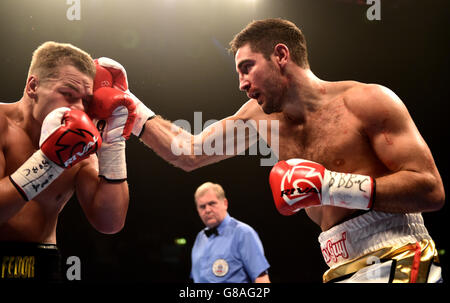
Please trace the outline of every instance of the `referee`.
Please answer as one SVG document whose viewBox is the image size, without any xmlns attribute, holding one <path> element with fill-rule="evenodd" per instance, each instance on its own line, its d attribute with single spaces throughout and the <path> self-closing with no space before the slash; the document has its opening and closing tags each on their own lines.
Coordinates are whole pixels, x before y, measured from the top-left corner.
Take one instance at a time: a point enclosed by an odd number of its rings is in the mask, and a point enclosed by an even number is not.
<svg viewBox="0 0 450 303">
<path fill-rule="evenodd" d="M 200 231 L 197 236 L 193 247 L 191 257 L 192 261 L 191 278 L 195 283 L 270 283 L 268 272 L 269 264 L 265 257 L 262 244 L 255 230 L 250 226 L 231 217 L 227 212 L 228 204 L 223 188 L 218 184 L 207 182 L 197 188 L 194 196 L 198 213 L 206 228 Z"/>
</svg>

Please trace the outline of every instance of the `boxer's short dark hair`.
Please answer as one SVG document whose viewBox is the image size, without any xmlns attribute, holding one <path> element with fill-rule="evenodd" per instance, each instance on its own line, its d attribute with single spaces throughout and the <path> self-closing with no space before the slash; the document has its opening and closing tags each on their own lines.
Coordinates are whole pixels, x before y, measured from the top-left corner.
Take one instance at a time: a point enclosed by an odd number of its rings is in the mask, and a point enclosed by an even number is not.
<svg viewBox="0 0 450 303">
<path fill-rule="evenodd" d="M 302 32 L 293 22 L 279 18 L 273 18 L 269 19 L 259 20 L 250 23 L 240 32 L 236 35 L 230 43 L 230 51 L 235 55 L 239 49 L 249 43 L 252 51 L 260 53 L 268 60 L 270 59 L 270 55 L 273 53 L 275 45 L 282 43 L 288 47 L 293 61 L 302 68 L 309 68 L 306 41 Z"/>
</svg>

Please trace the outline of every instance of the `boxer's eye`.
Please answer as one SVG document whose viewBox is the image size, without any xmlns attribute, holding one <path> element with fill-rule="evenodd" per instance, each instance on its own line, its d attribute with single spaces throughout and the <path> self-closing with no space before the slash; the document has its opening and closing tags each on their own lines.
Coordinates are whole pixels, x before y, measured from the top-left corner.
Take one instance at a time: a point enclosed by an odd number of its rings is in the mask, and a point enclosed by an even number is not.
<svg viewBox="0 0 450 303">
<path fill-rule="evenodd" d="M 245 60 L 238 64 L 238 70 L 243 74 L 248 74 L 251 68 L 254 64 L 254 62 L 250 60 Z"/>
<path fill-rule="evenodd" d="M 241 68 L 243 74 L 248 74 L 249 69 L 249 65 L 247 64 L 246 64 L 242 66 L 242 70 Z"/>
<path fill-rule="evenodd" d="M 253 66 L 253 64 L 251 63 L 247 63 L 243 65 L 243 72 L 244 74 L 248 74 Z"/>
<path fill-rule="evenodd" d="M 76 98 L 78 94 L 75 92 L 71 90 L 61 90 L 60 93 L 68 100 L 74 99 Z"/>
<path fill-rule="evenodd" d="M 90 95 L 82 99 L 82 102 L 85 109 L 88 109 L 90 104 L 93 102 L 91 102 L 93 97 L 94 96 Z"/>
<path fill-rule="evenodd" d="M 92 99 L 93 99 L 93 95 L 89 95 L 83 98 L 83 102 L 87 104 L 91 103 Z"/>
</svg>

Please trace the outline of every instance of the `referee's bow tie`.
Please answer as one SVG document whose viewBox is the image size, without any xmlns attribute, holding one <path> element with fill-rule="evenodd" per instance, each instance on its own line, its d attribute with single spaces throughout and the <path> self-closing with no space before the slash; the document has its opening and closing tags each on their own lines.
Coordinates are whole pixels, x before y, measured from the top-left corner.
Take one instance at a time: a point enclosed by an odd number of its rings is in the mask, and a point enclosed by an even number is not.
<svg viewBox="0 0 450 303">
<path fill-rule="evenodd" d="M 212 234 L 215 234 L 217 236 L 218 234 L 217 227 L 212 227 L 214 228 L 209 228 L 204 231 L 206 236 L 209 238 Z"/>
</svg>

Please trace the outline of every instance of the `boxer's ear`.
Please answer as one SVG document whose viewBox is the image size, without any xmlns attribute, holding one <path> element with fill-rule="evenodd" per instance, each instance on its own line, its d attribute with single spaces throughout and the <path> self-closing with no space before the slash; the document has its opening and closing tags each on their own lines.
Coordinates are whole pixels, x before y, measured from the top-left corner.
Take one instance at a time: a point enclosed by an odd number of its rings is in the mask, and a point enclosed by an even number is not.
<svg viewBox="0 0 450 303">
<path fill-rule="evenodd" d="M 289 49 L 286 45 L 282 43 L 277 43 L 279 44 L 275 45 L 273 55 L 274 58 L 276 63 L 281 67 L 279 68 L 284 68 L 285 66 L 288 62 L 290 58 L 290 54 Z"/>
<path fill-rule="evenodd" d="M 37 91 L 36 93 L 39 84 L 39 80 L 37 76 L 33 75 L 30 75 L 27 80 L 25 89 L 25 93 L 32 99 L 36 99 L 37 97 Z"/>
</svg>

